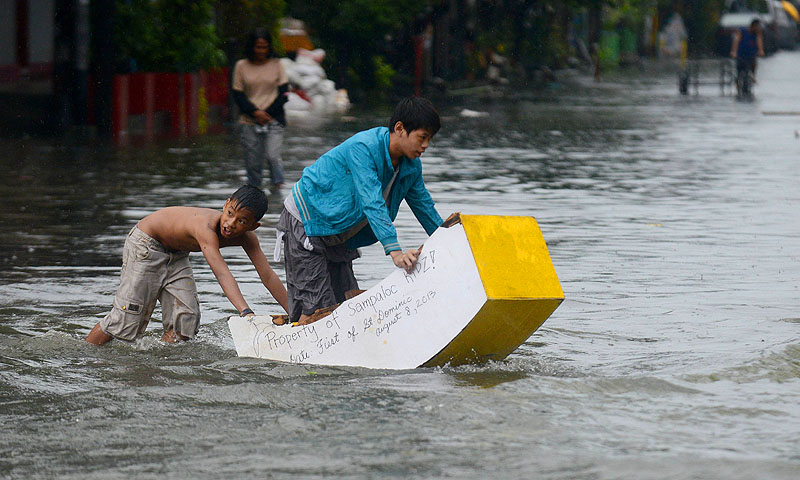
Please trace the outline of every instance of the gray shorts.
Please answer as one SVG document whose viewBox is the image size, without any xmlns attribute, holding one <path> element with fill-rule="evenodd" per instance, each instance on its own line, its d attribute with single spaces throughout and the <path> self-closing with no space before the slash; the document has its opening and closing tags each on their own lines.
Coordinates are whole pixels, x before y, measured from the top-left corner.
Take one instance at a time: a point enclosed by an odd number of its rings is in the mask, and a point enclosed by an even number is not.
<svg viewBox="0 0 800 480">
<path fill-rule="evenodd" d="M 100 327 L 107 335 L 130 342 L 143 336 L 158 299 L 162 306 L 162 321 L 165 331 L 174 330 L 184 336 L 192 338 L 196 334 L 200 320 L 200 311 L 195 282 L 187 252 L 169 251 L 161 244 L 140 230 L 137 225 L 132 228 L 126 239 L 123 252 L 123 261 L 119 287 L 115 295 L 111 312 L 101 320 Z"/>
<path fill-rule="evenodd" d="M 297 322 L 302 314 L 311 315 L 318 309 L 332 306 L 345 300 L 345 292 L 359 288 L 353 272 L 352 261 L 360 256 L 358 250 L 347 248 L 343 245 L 330 246 L 325 244 L 320 237 L 307 237 L 300 221 L 293 216 L 284 208 L 276 228 L 286 233 L 283 237 L 287 287 L 289 302 L 289 317 L 292 322 Z"/>
</svg>

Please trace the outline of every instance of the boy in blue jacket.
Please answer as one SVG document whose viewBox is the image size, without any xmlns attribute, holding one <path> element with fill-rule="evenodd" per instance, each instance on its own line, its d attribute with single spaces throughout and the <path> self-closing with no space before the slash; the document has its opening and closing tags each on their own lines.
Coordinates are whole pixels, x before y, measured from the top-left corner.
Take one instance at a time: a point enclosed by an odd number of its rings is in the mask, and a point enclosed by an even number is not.
<svg viewBox="0 0 800 480">
<path fill-rule="evenodd" d="M 411 271 L 416 264 L 419 248 L 402 251 L 392 222 L 396 218 L 401 201 L 405 200 L 429 236 L 443 223 L 423 182 L 420 157 L 440 127 L 440 117 L 430 101 L 413 95 L 401 101 L 395 108 L 388 127 L 378 127 L 358 133 L 323 155 L 313 164 L 306 168 L 284 203 L 284 208 L 277 228 L 279 232 L 278 245 L 284 240 L 287 288 L 289 299 L 289 321 L 305 325 L 317 309 L 328 307 L 345 300 L 345 292 L 359 288 L 352 269 L 352 261 L 359 256 L 357 248 L 379 241 L 396 266 Z"/>
</svg>

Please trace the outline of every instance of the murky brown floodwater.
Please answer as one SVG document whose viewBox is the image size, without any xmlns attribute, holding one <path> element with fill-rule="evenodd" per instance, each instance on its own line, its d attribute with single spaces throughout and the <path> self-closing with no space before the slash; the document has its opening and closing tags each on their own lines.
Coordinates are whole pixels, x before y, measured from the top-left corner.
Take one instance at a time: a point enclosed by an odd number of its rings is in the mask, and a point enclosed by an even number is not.
<svg viewBox="0 0 800 480">
<path fill-rule="evenodd" d="M 291 365 L 237 357 L 224 319 L 233 311 L 201 256 L 192 256 L 204 314 L 198 340 L 175 346 L 160 343 L 160 321 L 140 342 L 95 348 L 82 339 L 109 307 L 117 283 L 123 238 L 133 222 L 154 209 L 173 204 L 219 207 L 244 177 L 235 139 L 225 136 L 116 150 L 37 139 L 0 140 L 0 225 L 0 476 L 12 478 L 466 478 L 625 479 L 751 478 L 796 479 L 800 470 L 800 143 L 800 116 L 769 113 L 800 112 L 800 53 L 784 52 L 762 61 L 754 103 L 737 102 L 709 86 L 697 96 L 679 97 L 673 70 L 655 69 L 609 77 L 600 86 L 577 77 L 550 90 L 484 102 L 468 99 L 441 106 L 444 127 L 423 159 L 428 186 L 443 216 L 452 211 L 537 216 L 567 299 L 536 334 L 503 362 L 480 366 L 395 372 Z M 285 161 L 290 183 L 318 155 L 356 131 L 387 121 L 389 110 L 356 113 L 353 121 L 294 122 L 288 133 Z M 261 314 L 278 311 L 241 251 L 225 252 L 246 296 Z M 394 267 L 372 246 L 355 267 L 362 286 L 371 286 Z M 401 241 L 407 246 L 420 244 L 425 235 L 407 208 L 397 221 Z M 260 240 L 271 251 L 282 192 L 275 192 Z M 464 107 L 491 113 L 484 118 L 460 118 Z"/>
</svg>

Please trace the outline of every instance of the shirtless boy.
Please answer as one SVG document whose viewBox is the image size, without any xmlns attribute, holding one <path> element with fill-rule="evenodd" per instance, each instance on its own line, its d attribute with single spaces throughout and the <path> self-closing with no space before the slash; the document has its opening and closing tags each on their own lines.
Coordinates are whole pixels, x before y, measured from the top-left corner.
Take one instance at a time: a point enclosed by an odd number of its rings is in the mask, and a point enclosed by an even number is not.
<svg viewBox="0 0 800 480">
<path fill-rule="evenodd" d="M 115 338 L 127 341 L 133 341 L 143 336 L 158 299 L 162 306 L 163 340 L 172 343 L 193 338 L 199 326 L 200 311 L 196 288 L 188 256 L 190 252 L 202 252 L 228 299 L 242 316 L 253 314 L 220 252 L 221 247 L 241 246 L 252 262 L 263 284 L 282 307 L 288 312 L 288 297 L 286 289 L 267 261 L 254 230 L 260 226 L 259 221 L 267 210 L 267 197 L 258 187 L 244 185 L 227 199 L 221 212 L 212 209 L 191 207 L 166 207 L 143 218 L 128 234 L 123 251 L 123 262 L 120 285 L 115 295 L 112 310 L 92 330 L 85 340 L 91 344 L 101 345 Z"/>
</svg>

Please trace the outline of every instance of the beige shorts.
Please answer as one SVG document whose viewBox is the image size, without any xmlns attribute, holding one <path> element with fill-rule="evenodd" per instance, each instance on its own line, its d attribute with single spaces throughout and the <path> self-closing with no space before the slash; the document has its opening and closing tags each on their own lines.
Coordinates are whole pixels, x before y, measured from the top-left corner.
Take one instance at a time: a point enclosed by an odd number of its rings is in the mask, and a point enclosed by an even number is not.
<svg viewBox="0 0 800 480">
<path fill-rule="evenodd" d="M 162 321 L 165 331 L 173 330 L 187 337 L 194 337 L 199 326 L 200 312 L 197 290 L 187 252 L 170 251 L 158 242 L 140 230 L 137 225 L 132 228 L 127 237 L 123 252 L 123 261 L 119 287 L 115 295 L 111 312 L 100 321 L 102 331 L 116 339 L 131 341 L 143 336 L 158 299 L 162 307 Z"/>
</svg>

